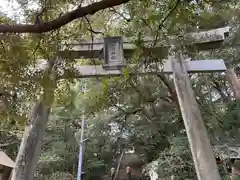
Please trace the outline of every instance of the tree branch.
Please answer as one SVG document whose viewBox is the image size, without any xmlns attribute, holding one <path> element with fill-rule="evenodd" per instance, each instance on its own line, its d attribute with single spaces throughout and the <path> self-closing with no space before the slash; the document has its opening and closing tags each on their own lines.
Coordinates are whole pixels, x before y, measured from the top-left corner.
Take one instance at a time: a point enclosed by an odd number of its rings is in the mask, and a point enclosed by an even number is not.
<svg viewBox="0 0 240 180">
<path fill-rule="evenodd" d="M 165 22 L 177 8 L 179 4 L 181 1 L 179 0 L 177 0 L 174 6 L 168 13 L 164 18 L 159 25 L 157 30 L 156 33 L 157 33 L 153 44 L 153 47 L 155 47 L 157 43 L 159 36 L 159 32 L 160 30 L 163 26 Z"/>
<path fill-rule="evenodd" d="M 18 24 L 14 25 L 0 24 L 0 32 L 3 33 L 42 33 L 57 29 L 69 23 L 74 20 L 87 15 L 92 15 L 96 13 L 97 11 L 123 4 L 128 2 L 131 0 L 101 0 L 103 1 L 96 2 L 84 7 L 79 6 L 78 8 L 74 10 L 67 13 L 60 17 L 48 22 L 44 22 L 39 24 Z"/>
<path fill-rule="evenodd" d="M 12 141 L 7 143 L 1 144 L 0 143 L 0 148 L 10 146 L 18 143 L 20 141 L 16 140 L 14 140 Z"/>
<path fill-rule="evenodd" d="M 160 73 L 158 74 L 157 75 L 157 76 L 161 81 L 167 88 L 171 96 L 170 97 L 172 100 L 173 101 L 177 103 L 178 102 L 177 98 L 177 94 L 176 94 L 174 86 L 171 81 L 168 80 L 166 76 L 167 75 L 165 75 L 161 73 Z"/>
<path fill-rule="evenodd" d="M 231 101 L 229 97 L 225 95 L 223 91 L 222 90 L 221 86 L 214 78 L 213 80 L 213 86 L 218 92 L 223 100 L 223 102 L 225 102 L 226 103 Z"/>
<path fill-rule="evenodd" d="M 110 11 L 112 11 L 112 12 L 117 14 L 121 17 L 128 22 L 130 22 L 130 19 L 125 17 L 122 13 L 118 12 L 115 8 L 111 8 Z"/>
</svg>

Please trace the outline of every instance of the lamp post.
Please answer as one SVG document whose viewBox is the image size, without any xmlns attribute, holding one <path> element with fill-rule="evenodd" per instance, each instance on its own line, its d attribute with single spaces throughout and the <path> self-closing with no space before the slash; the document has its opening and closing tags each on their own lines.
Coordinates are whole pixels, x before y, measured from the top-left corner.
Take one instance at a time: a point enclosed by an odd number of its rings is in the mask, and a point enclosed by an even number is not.
<svg viewBox="0 0 240 180">
<path fill-rule="evenodd" d="M 84 114 L 83 112 L 81 123 L 81 132 L 80 139 L 79 152 L 79 156 L 78 167 L 78 171 L 77 180 L 81 180 L 82 170 L 83 154 L 83 145 L 84 141 L 83 139 L 84 135 L 84 131 L 85 119 Z M 82 91 L 83 91 L 84 96 L 87 90 L 86 85 L 87 84 L 85 84 Z"/>
</svg>

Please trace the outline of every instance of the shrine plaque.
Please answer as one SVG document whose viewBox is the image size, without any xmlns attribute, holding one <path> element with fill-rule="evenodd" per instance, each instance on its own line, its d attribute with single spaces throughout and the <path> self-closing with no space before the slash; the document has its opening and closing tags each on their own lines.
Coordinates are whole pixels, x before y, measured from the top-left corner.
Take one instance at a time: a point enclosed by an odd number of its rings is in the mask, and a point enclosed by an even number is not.
<svg viewBox="0 0 240 180">
<path fill-rule="evenodd" d="M 121 69 L 124 65 L 123 47 L 123 42 L 122 37 L 116 36 L 114 37 L 108 37 L 104 38 L 104 63 L 103 68 L 109 70 L 117 70 Z"/>
</svg>

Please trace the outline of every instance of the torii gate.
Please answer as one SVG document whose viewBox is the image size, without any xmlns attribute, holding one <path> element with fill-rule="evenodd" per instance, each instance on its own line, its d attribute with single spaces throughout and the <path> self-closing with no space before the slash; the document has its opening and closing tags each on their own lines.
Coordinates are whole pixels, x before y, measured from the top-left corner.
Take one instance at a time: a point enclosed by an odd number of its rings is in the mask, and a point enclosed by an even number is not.
<svg viewBox="0 0 240 180">
<path fill-rule="evenodd" d="M 172 73 L 179 103 L 187 134 L 193 158 L 198 180 L 220 180 L 221 178 L 219 174 L 213 152 L 202 117 L 189 80 L 188 72 L 194 73 L 203 72 L 222 72 L 226 71 L 226 67 L 224 61 L 220 59 L 212 60 L 184 61 L 181 53 L 176 52 L 170 56 L 163 66 L 159 64 L 157 66 L 165 73 Z M 83 78 L 86 77 L 111 76 L 119 76 L 123 74 L 121 69 L 124 65 L 124 50 L 128 55 L 130 51 L 134 50 L 134 47 L 130 40 L 124 40 L 120 37 L 106 37 L 104 41 L 73 43 L 73 46 L 69 51 L 80 57 L 101 57 L 101 51 L 104 50 L 104 59 L 105 61 L 103 66 L 78 66 L 76 68 L 79 73 L 79 77 Z M 213 30 L 197 33 L 188 34 L 195 40 L 191 43 L 197 45 L 200 49 L 219 48 L 229 31 L 229 27 L 226 27 Z M 139 75 L 153 74 L 160 73 L 155 70 L 140 68 Z M 62 51 L 66 51 L 66 47 L 63 46 Z"/>
</svg>

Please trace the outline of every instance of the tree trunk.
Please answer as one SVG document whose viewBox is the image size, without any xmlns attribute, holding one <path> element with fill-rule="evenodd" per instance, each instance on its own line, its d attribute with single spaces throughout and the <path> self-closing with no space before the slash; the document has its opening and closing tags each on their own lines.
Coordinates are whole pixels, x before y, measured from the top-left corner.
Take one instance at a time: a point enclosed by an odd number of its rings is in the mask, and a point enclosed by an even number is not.
<svg viewBox="0 0 240 180">
<path fill-rule="evenodd" d="M 194 93 L 191 86 L 187 71 L 180 53 L 175 56 L 177 57 L 172 58 L 172 66 L 173 72 L 174 82 L 180 107 L 190 146 L 198 179 L 199 180 L 220 180 L 221 178 L 219 174 L 218 170 L 211 145 L 208 137 L 207 132 L 202 119 L 198 105 L 194 96 Z"/>
<path fill-rule="evenodd" d="M 26 127 L 25 131 L 18 154 L 16 161 L 16 165 L 15 169 L 13 173 L 12 180 L 32 180 L 35 172 L 38 159 L 40 155 L 40 151 L 44 133 L 46 128 L 49 116 L 50 108 L 50 106 L 46 106 L 43 102 L 38 102 L 40 103 L 36 103 L 34 109 L 33 107 L 32 117 L 28 127 Z"/>
<path fill-rule="evenodd" d="M 226 75 L 229 82 L 231 86 L 232 90 L 234 93 L 236 100 L 240 101 L 240 82 L 234 70 L 234 68 L 231 68 L 227 70 Z"/>
</svg>

